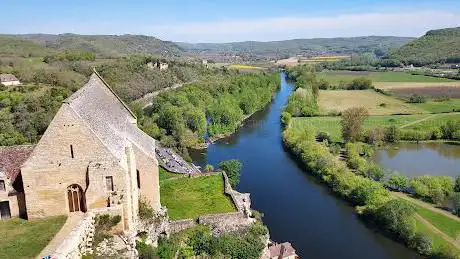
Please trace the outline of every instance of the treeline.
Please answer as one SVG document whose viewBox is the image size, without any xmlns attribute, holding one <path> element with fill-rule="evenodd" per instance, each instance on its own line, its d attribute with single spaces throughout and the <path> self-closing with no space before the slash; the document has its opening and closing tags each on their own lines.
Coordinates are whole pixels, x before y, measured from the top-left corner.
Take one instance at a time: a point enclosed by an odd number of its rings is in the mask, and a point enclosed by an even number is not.
<svg viewBox="0 0 460 259">
<path fill-rule="evenodd" d="M 69 96 L 71 92 L 68 89 L 60 87 L 43 87 L 35 85 L 8 87 L 2 87 L 0 84 L 0 146 L 6 146 L 37 142 L 46 129 L 48 125 L 61 105 L 63 100 Z"/>
<path fill-rule="evenodd" d="M 328 185 L 334 193 L 356 206 L 358 213 L 362 215 L 362 218 L 378 226 L 421 254 L 441 258 L 455 258 L 455 252 L 446 249 L 439 251 L 433 252 L 433 241 L 429 236 L 417 231 L 414 206 L 407 202 L 399 199 L 393 198 L 385 187 L 399 182 L 396 177 L 385 179 L 375 171 L 375 166 L 367 163 L 366 159 L 360 160 L 361 147 L 351 143 L 347 147 L 353 166 L 357 168 L 356 173 L 329 151 L 328 147 L 316 141 L 316 131 L 312 128 L 299 129 L 287 127 L 283 134 L 283 141 L 286 146 L 308 170 L 321 181 Z M 412 179 L 411 184 L 422 190 L 428 190 L 436 182 L 441 182 L 440 187 L 452 183 L 443 178 L 431 177 L 437 180 L 427 181 L 426 177 Z"/>
<path fill-rule="evenodd" d="M 268 74 L 264 73 L 242 74 L 227 71 L 219 75 L 214 75 L 195 83 L 189 84 L 179 89 L 162 93 L 154 99 L 152 105 L 138 117 L 143 130 L 154 138 L 159 139 L 162 145 L 177 148 L 187 158 L 187 147 L 198 147 L 203 145 L 206 137 L 212 138 L 232 133 L 238 128 L 244 118 L 261 109 L 270 102 L 274 92 L 280 85 L 279 75 L 275 73 Z"/>
<path fill-rule="evenodd" d="M 174 234 L 169 238 L 160 239 L 157 248 L 154 248 L 150 245 L 145 244 L 142 239 L 137 241 L 136 248 L 139 253 L 139 257 L 145 259 L 162 258 L 160 259 L 181 258 L 191 258 L 195 257 L 202 258 L 236 258 L 259 259 L 265 246 L 264 240 L 268 232 L 266 227 L 259 223 L 255 223 L 247 229 L 223 234 L 217 236 L 212 234 L 208 227 L 202 226 L 198 226 L 191 229 Z"/>
</svg>

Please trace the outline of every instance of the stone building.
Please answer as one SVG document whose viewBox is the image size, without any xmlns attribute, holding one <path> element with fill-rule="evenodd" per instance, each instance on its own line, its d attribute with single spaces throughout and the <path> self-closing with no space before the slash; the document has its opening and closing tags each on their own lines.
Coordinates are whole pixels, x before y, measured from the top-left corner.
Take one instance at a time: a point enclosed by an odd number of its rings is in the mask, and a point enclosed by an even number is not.
<svg viewBox="0 0 460 259">
<path fill-rule="evenodd" d="M 10 74 L 0 74 L 0 84 L 2 84 L 6 86 L 15 85 L 19 85 L 20 83 L 20 82 L 14 75 Z"/>
<path fill-rule="evenodd" d="M 10 218 L 11 217 L 25 217 L 26 213 L 22 179 L 20 172 L 20 166 L 29 156 L 33 149 L 33 146 L 24 146 L 0 147 L 0 219 Z"/>
<path fill-rule="evenodd" d="M 28 219 L 33 218 L 66 214 L 110 207 L 120 208 L 124 230 L 132 230 L 137 222 L 139 199 L 143 199 L 155 209 L 160 209 L 159 176 L 158 162 L 155 156 L 155 140 L 148 136 L 137 127 L 137 118 L 127 106 L 95 71 L 84 86 L 65 100 L 44 134 L 26 161 L 22 165 L 21 169 Z"/>
</svg>

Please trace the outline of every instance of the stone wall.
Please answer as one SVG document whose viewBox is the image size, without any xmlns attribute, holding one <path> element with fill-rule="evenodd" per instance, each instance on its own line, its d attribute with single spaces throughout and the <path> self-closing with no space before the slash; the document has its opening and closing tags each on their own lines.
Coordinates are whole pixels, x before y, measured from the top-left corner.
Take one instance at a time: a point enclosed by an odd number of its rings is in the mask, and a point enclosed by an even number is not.
<svg viewBox="0 0 460 259">
<path fill-rule="evenodd" d="M 197 223 L 192 219 L 186 219 L 182 220 L 178 220 L 169 222 L 169 230 L 170 234 L 173 234 L 181 231 L 194 226 Z"/>
<path fill-rule="evenodd" d="M 84 217 L 72 231 L 68 236 L 58 247 L 55 252 L 51 256 L 51 258 L 67 258 L 71 259 L 76 258 L 81 258 L 82 255 L 86 253 L 92 253 L 92 239 L 94 235 L 95 227 L 95 214 L 91 212 L 86 213 Z"/>
</svg>

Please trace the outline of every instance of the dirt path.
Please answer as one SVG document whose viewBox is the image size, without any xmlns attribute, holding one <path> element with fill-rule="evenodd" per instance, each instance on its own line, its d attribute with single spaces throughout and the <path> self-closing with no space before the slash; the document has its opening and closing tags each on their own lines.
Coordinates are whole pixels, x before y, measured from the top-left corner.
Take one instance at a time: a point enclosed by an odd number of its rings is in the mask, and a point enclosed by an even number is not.
<svg viewBox="0 0 460 259">
<path fill-rule="evenodd" d="M 63 241 L 63 240 L 69 236 L 70 232 L 72 232 L 79 222 L 83 219 L 84 215 L 84 213 L 71 213 L 73 214 L 69 215 L 66 221 L 62 227 L 59 231 L 48 244 L 40 253 L 36 258 L 43 258 L 43 257 L 51 255 L 52 253 L 56 251 L 56 250 Z"/>
<path fill-rule="evenodd" d="M 450 243 L 453 246 L 460 250 L 460 240 L 455 240 L 437 228 L 428 221 L 422 217 L 418 214 L 415 215 L 415 216 L 417 220 L 421 221 L 422 223 L 432 231 L 440 235 L 445 241 Z"/>
<path fill-rule="evenodd" d="M 450 218 L 459 222 L 460 224 L 460 217 L 458 217 L 448 212 L 441 209 L 439 209 L 430 204 L 413 198 L 403 193 L 399 192 L 392 192 L 392 196 L 393 195 L 406 200 L 410 202 L 415 203 L 420 206 L 437 213 L 442 214 Z"/>
<path fill-rule="evenodd" d="M 184 82 L 186 83 L 175 84 L 172 86 L 165 88 L 146 94 L 142 97 L 133 101 L 133 103 L 137 103 L 141 104 L 143 109 L 144 109 L 150 106 L 151 104 L 152 98 L 163 92 L 176 89 L 188 84 L 198 81 L 199 80 L 191 80 L 193 81 Z"/>
</svg>

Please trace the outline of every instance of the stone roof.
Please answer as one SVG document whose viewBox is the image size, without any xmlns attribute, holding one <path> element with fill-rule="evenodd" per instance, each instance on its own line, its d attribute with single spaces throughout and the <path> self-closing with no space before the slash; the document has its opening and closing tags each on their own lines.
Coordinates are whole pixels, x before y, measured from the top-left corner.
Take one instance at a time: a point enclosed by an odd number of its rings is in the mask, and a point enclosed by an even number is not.
<svg viewBox="0 0 460 259">
<path fill-rule="evenodd" d="M 95 70 L 87 83 L 81 88 L 64 101 L 64 105 L 67 104 L 82 118 L 96 135 L 115 157 L 121 159 L 125 153 L 126 142 L 128 141 L 135 145 L 145 153 L 151 157 L 155 157 L 155 143 L 154 139 L 148 136 L 137 127 L 137 119 L 133 112 L 128 107 L 115 93 Z"/>
<path fill-rule="evenodd" d="M 289 242 L 284 242 L 286 243 L 277 244 L 269 247 L 270 257 L 271 258 L 283 258 L 291 256 L 295 256 L 296 254 L 295 250 Z"/>
<path fill-rule="evenodd" d="M 0 147 L 0 170 L 12 183 L 20 173 L 21 166 L 27 159 L 33 151 L 34 146 L 30 145 L 23 145 L 19 146 Z"/>
<path fill-rule="evenodd" d="M 0 74 L 0 82 L 5 82 L 18 81 L 18 79 L 12 74 Z"/>
</svg>

